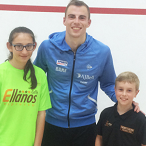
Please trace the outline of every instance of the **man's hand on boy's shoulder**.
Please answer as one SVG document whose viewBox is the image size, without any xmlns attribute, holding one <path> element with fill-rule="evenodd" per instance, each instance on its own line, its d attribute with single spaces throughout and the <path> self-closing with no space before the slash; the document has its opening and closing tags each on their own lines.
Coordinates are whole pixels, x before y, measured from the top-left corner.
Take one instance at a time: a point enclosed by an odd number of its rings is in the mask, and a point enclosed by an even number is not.
<svg viewBox="0 0 146 146">
<path fill-rule="evenodd" d="M 134 111 L 138 113 L 139 111 L 140 113 L 140 108 L 138 103 L 134 101 L 133 100 L 134 107 L 135 105 Z M 145 115 L 145 114 L 142 110 L 141 112 Z"/>
</svg>

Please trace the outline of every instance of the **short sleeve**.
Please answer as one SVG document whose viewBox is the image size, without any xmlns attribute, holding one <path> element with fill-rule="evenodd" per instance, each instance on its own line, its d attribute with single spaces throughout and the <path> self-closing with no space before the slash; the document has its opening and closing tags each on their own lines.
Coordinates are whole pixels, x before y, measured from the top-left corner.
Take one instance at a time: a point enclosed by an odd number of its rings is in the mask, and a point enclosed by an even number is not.
<svg viewBox="0 0 146 146">
<path fill-rule="evenodd" d="M 139 137 L 141 144 L 146 145 L 146 118 L 144 124 L 143 123 L 139 130 L 138 135 L 139 133 Z"/>
<path fill-rule="evenodd" d="M 2 98 L 2 90 L 1 92 L 2 86 L 2 82 L 3 80 L 1 79 L 5 79 L 3 77 L 3 71 L 0 67 L 0 104 L 1 106 Z"/>
<path fill-rule="evenodd" d="M 48 85 L 47 80 L 47 76 L 46 78 L 45 72 L 42 76 L 41 89 L 40 99 L 39 108 L 38 110 L 41 111 L 46 110 L 52 107 L 51 105 L 51 101 L 50 98 Z"/>
<path fill-rule="evenodd" d="M 96 132 L 98 132 L 95 134 L 99 135 L 102 135 L 102 131 L 103 125 L 102 127 L 103 119 L 103 112 L 101 112 L 99 120 L 97 124 L 97 128 Z"/>
</svg>

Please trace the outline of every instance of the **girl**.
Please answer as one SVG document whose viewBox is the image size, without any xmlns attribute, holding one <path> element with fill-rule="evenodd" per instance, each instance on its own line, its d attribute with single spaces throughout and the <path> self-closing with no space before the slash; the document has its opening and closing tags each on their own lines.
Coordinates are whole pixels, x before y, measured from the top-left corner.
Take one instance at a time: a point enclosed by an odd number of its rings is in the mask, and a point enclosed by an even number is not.
<svg viewBox="0 0 146 146">
<path fill-rule="evenodd" d="M 7 47 L 10 52 L 10 55 L 7 61 L 1 64 L 0 65 L 0 146 L 41 146 L 41 143 L 43 134 L 45 118 L 45 110 L 52 107 L 51 106 L 49 92 L 45 73 L 39 68 L 31 64 L 30 58 L 32 54 L 36 47 L 35 38 L 33 32 L 29 29 L 25 27 L 17 27 L 10 33 L 9 40 L 7 43 Z"/>
</svg>

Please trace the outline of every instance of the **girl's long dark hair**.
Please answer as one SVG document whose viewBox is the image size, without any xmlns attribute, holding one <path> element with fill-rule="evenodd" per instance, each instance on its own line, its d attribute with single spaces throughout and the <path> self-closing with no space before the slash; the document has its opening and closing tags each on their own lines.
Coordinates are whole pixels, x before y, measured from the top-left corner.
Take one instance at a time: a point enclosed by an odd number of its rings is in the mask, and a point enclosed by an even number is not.
<svg viewBox="0 0 146 146">
<path fill-rule="evenodd" d="M 35 71 L 32 62 L 31 64 L 31 60 L 29 59 L 26 64 L 24 69 L 24 73 L 23 78 L 26 82 L 27 81 L 27 77 L 26 77 L 29 70 L 30 70 L 30 74 L 29 78 L 31 79 L 31 87 L 29 88 L 34 89 L 35 89 L 37 85 L 37 80 L 35 75 Z M 12 42 L 16 36 L 20 33 L 27 33 L 32 37 L 33 41 L 34 44 L 36 42 L 35 39 L 33 32 L 29 29 L 25 27 L 18 27 L 14 29 L 13 29 L 10 34 L 8 42 L 9 42 L 11 46 L 12 44 Z M 13 54 L 11 51 L 8 59 L 9 60 L 11 60 L 13 58 Z"/>
</svg>

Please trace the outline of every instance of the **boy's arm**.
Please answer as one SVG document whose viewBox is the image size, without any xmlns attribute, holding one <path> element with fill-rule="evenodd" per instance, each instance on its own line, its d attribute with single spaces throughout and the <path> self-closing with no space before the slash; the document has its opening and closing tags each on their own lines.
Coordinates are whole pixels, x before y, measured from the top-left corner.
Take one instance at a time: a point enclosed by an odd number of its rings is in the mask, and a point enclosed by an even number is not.
<svg viewBox="0 0 146 146">
<path fill-rule="evenodd" d="M 95 142 L 95 146 L 102 146 L 102 136 L 101 135 L 97 135 L 96 138 Z"/>
<path fill-rule="evenodd" d="M 41 144 L 43 136 L 45 121 L 45 111 L 38 111 L 38 113 L 36 125 L 36 132 L 34 146 L 41 146 Z"/>
</svg>

